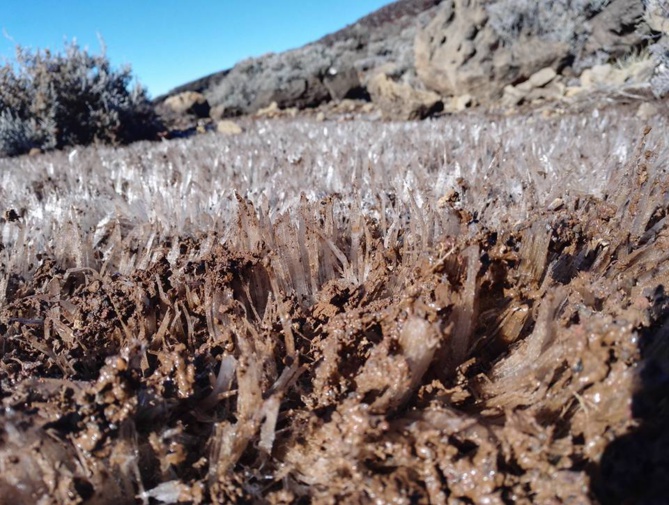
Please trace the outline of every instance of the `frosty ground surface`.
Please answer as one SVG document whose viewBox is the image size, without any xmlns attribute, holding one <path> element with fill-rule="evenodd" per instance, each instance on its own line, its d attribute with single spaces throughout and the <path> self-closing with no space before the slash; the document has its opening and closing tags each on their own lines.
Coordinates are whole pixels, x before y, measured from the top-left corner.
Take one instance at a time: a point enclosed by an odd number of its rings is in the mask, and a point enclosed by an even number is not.
<svg viewBox="0 0 669 505">
<path fill-rule="evenodd" d="M 660 118 L 644 122 L 620 108 L 581 115 L 493 117 L 473 114 L 420 123 L 260 121 L 237 137 L 210 135 L 118 149 L 94 148 L 0 161 L 0 203 L 5 213 L 0 225 L 0 393 L 4 409 L 0 419 L 0 491 L 15 502 L 76 503 L 268 502 L 347 503 L 393 500 L 398 503 L 613 503 L 663 492 L 655 477 L 666 471 L 665 401 L 669 364 L 666 340 L 669 300 L 665 295 L 669 263 L 666 121 Z"/>
</svg>

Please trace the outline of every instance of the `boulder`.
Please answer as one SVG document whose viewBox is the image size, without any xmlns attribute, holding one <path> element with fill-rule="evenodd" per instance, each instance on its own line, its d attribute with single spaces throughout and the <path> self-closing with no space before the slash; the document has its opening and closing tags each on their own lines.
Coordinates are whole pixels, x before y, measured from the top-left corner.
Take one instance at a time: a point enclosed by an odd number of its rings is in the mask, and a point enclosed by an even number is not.
<svg viewBox="0 0 669 505">
<path fill-rule="evenodd" d="M 255 113 L 255 117 L 265 117 L 270 118 L 277 117 L 281 112 L 277 102 L 274 101 L 265 107 L 258 109 Z"/>
<path fill-rule="evenodd" d="M 565 98 L 571 98 L 576 97 L 588 91 L 587 90 L 587 89 L 581 86 L 569 86 L 565 88 L 565 95 L 564 93 Z"/>
<path fill-rule="evenodd" d="M 519 104 L 525 100 L 529 91 L 522 88 L 522 87 L 510 85 L 504 86 L 503 95 L 501 101 L 501 106 L 508 108 L 513 107 Z"/>
<path fill-rule="evenodd" d="M 565 95 L 566 87 L 562 82 L 556 81 L 552 81 L 546 85 L 534 88 L 528 93 L 526 100 L 530 102 L 551 101 L 562 99 Z"/>
<path fill-rule="evenodd" d="M 335 67 L 331 67 L 323 78 L 323 83 L 333 100 L 342 100 L 346 98 L 363 98 L 367 92 L 362 86 L 356 69 L 352 67 L 341 70 Z"/>
<path fill-rule="evenodd" d="M 217 105 L 210 108 L 210 118 L 215 121 L 218 121 L 223 119 L 240 115 L 237 111 L 231 111 L 223 105 Z"/>
<path fill-rule="evenodd" d="M 500 97 L 505 86 L 528 79 L 532 74 L 545 67 L 557 68 L 561 61 L 567 57 L 570 49 L 567 43 L 545 41 L 524 32 L 513 43 L 504 43 L 498 34 L 488 22 L 488 15 L 483 2 L 478 0 L 445 0 L 433 20 L 417 32 L 414 47 L 416 73 L 426 87 L 444 96 L 472 95 L 477 102 L 485 103 Z"/>
<path fill-rule="evenodd" d="M 415 89 L 405 83 L 397 83 L 384 74 L 377 74 L 368 82 L 368 90 L 373 101 L 379 108 L 386 119 L 407 120 L 423 119 L 443 110 L 445 106 L 440 96 L 434 92 Z"/>
<path fill-rule="evenodd" d="M 169 97 L 164 101 L 164 105 L 173 112 L 180 115 L 186 114 L 194 116 L 198 118 L 205 118 L 209 116 L 210 112 L 210 106 L 206 98 L 200 93 L 190 91 L 186 91 Z"/>
<path fill-rule="evenodd" d="M 585 88 L 595 88 L 620 87 L 637 85 L 649 82 L 652 77 L 657 63 L 650 58 L 636 60 L 632 59 L 615 66 L 610 64 L 596 65 L 589 69 L 585 69 L 581 74 L 580 79 L 581 86 Z"/>
<path fill-rule="evenodd" d="M 276 102 L 273 102 L 267 106 L 257 110 L 254 114 L 254 117 L 261 118 L 271 119 L 280 118 L 295 118 L 300 110 L 295 107 L 280 108 Z"/>
<path fill-rule="evenodd" d="M 581 73 L 580 80 L 581 87 L 589 88 L 600 85 L 606 84 L 610 79 L 611 74 L 613 73 L 613 66 L 609 64 L 594 65 L 592 68 L 586 69 Z"/>
<path fill-rule="evenodd" d="M 236 123 L 232 121 L 228 120 L 221 120 L 217 122 L 216 131 L 219 133 L 227 135 L 237 135 L 242 133 L 243 129 Z"/>
<path fill-rule="evenodd" d="M 653 104 L 649 102 L 643 102 L 638 108 L 637 113 L 636 111 L 636 116 L 642 119 L 647 120 L 658 114 L 658 108 Z"/>
<path fill-rule="evenodd" d="M 533 88 L 543 87 L 550 83 L 557 75 L 556 71 L 550 67 L 546 67 L 531 75 L 528 80 Z"/>
<path fill-rule="evenodd" d="M 264 94 L 264 98 L 259 99 L 262 101 L 276 102 L 280 109 L 288 106 L 306 95 L 309 87 L 307 78 L 297 78 L 299 79 L 294 79 L 275 89 L 270 90 Z"/>
<path fill-rule="evenodd" d="M 330 94 L 321 80 L 316 76 L 308 76 L 303 78 L 296 78 L 270 89 L 266 89 L 259 92 L 256 99 L 251 107 L 251 111 L 255 112 L 276 102 L 280 109 L 296 108 L 301 109 L 315 107 L 330 100 Z"/>
<path fill-rule="evenodd" d="M 457 96 L 452 97 L 445 105 L 445 109 L 446 111 L 455 113 L 464 111 L 466 109 L 473 106 L 475 102 L 474 101 L 472 96 L 468 94 Z"/>
<path fill-rule="evenodd" d="M 546 67 L 531 75 L 528 79 L 514 86 L 508 85 L 504 87 L 501 103 L 503 107 L 512 107 L 522 102 L 531 102 L 541 100 L 554 100 L 564 97 L 566 86 L 555 78 L 558 76 L 554 69 Z"/>
</svg>

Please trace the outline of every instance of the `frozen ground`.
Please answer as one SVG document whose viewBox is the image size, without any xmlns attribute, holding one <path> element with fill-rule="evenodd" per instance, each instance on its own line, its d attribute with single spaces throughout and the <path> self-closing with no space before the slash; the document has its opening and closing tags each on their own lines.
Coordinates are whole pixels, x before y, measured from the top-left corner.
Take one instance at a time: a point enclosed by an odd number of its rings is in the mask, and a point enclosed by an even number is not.
<svg viewBox="0 0 669 505">
<path fill-rule="evenodd" d="M 208 135 L 156 144 L 141 143 L 122 149 L 94 148 L 0 161 L 1 258 L 0 275 L 1 395 L 0 488 L 17 502 L 64 503 L 255 502 L 540 503 L 617 502 L 663 492 L 653 477 L 666 469 L 666 438 L 661 430 L 669 365 L 664 324 L 669 308 L 664 292 L 668 273 L 666 120 L 640 121 L 626 109 L 611 109 L 586 115 L 489 117 L 474 114 L 421 123 L 262 121 L 238 137 Z"/>
</svg>

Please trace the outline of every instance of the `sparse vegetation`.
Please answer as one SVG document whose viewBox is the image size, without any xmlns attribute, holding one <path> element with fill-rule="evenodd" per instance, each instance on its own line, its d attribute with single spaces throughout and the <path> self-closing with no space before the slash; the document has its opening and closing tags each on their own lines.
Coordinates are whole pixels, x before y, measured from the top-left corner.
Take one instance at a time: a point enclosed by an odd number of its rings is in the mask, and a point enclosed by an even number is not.
<svg viewBox="0 0 669 505">
<path fill-rule="evenodd" d="M 90 54 L 74 43 L 69 43 L 61 54 L 46 50 L 33 51 L 17 46 L 15 62 L 7 63 L 0 70 L 0 155 L 11 156 L 25 153 L 34 148 L 43 150 L 95 143 L 124 144 L 138 140 L 154 138 L 161 127 L 144 89 L 134 82 L 130 68 L 113 69 L 104 52 L 97 55 Z"/>
<path fill-rule="evenodd" d="M 603 8 L 611 0 L 545 0 L 541 1 L 531 0 L 498 0 L 487 5 L 487 10 L 490 16 L 489 22 L 504 41 L 510 42 L 518 39 L 521 34 L 533 34 L 543 39 L 555 42 L 571 42 L 575 36 L 583 36 L 587 28 L 586 21 Z"/>
<path fill-rule="evenodd" d="M 227 116 L 251 113 L 273 101 L 285 106 L 313 107 L 331 99 L 321 80 L 332 66 L 340 71 L 352 67 L 362 72 L 385 65 L 392 76 L 415 84 L 416 78 L 413 68 L 413 41 L 416 31 L 416 20 L 411 17 L 413 10 L 403 10 L 401 1 L 397 10 L 394 4 L 381 11 L 382 16 L 369 16 L 364 23 L 348 27 L 341 32 L 300 48 L 279 54 L 270 54 L 255 58 L 251 58 L 237 64 L 214 86 L 205 92 L 210 103 L 223 107 Z M 421 8 L 414 7 L 418 13 L 430 7 L 433 2 L 421 0 Z M 395 24 L 396 17 L 405 22 Z"/>
<path fill-rule="evenodd" d="M 669 94 L 669 39 L 668 41 L 666 36 L 650 46 L 649 50 L 652 56 L 657 63 L 655 73 L 650 82 L 654 95 L 659 98 L 662 98 Z"/>
</svg>

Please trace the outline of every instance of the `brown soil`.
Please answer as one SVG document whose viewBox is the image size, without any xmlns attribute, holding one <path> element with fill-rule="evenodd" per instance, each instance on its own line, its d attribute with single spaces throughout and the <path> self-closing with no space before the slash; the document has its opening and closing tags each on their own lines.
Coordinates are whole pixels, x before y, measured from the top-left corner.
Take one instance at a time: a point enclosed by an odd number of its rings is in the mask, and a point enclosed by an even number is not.
<svg viewBox="0 0 669 505">
<path fill-rule="evenodd" d="M 523 191 L 524 207 L 515 202 L 503 177 L 494 184 L 470 174 L 438 198 L 421 202 L 418 190 L 406 197 L 379 190 L 367 201 L 356 191 L 297 197 L 289 211 L 279 212 L 280 204 L 234 194 L 232 223 L 133 236 L 130 223 L 98 227 L 91 247 L 71 246 L 84 261 L 46 244 L 24 271 L 5 258 L 1 330 L 0 500 L 4 503 L 553 503 L 660 503 L 665 495 L 669 445 L 664 430 L 669 369 L 669 298 L 664 291 L 669 270 L 668 185 L 656 144 L 638 127 L 635 147 L 622 163 L 611 162 L 599 195 L 562 188 L 537 168 Z M 27 229 L 30 213 L 11 208 L 4 218 L 3 230 Z M 507 163 L 502 147 L 486 155 L 483 140 L 469 144 L 470 154 Z M 283 166 L 320 165 L 306 153 L 288 154 Z M 556 121 L 553 128 L 523 126 L 529 139 L 566 130 Z M 432 174 L 429 146 L 423 145 L 418 163 Z M 144 162 L 131 151 L 121 155 L 139 171 Z M 82 167 L 94 167 L 96 151 L 85 151 Z M 598 127 L 606 131 L 624 120 L 614 115 Z M 165 157 L 178 166 L 179 155 L 168 146 Z M 190 160 L 206 166 L 206 149 L 201 151 Z M 93 235 L 83 227 L 67 241 Z M 408 133 L 399 129 L 394 134 L 398 147 Z M 5 248 L 20 255 L 19 238 Z M 31 186 L 47 202 L 43 187 Z M 414 184 L 428 188 L 430 177 Z"/>
</svg>

